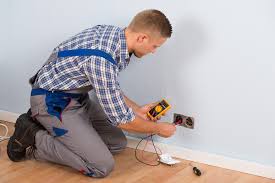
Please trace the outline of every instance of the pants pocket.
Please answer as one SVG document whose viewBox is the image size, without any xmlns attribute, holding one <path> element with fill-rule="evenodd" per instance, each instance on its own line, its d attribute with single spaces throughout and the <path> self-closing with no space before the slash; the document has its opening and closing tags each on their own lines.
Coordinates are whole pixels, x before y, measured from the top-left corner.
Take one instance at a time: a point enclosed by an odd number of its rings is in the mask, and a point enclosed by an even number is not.
<svg viewBox="0 0 275 183">
<path fill-rule="evenodd" d="M 44 103 L 45 99 L 45 95 L 38 95 L 36 96 L 32 96 L 30 97 L 30 101 L 32 116 L 33 117 L 37 116 L 39 114 L 45 114 L 47 109 L 46 108 L 45 101 Z"/>
</svg>

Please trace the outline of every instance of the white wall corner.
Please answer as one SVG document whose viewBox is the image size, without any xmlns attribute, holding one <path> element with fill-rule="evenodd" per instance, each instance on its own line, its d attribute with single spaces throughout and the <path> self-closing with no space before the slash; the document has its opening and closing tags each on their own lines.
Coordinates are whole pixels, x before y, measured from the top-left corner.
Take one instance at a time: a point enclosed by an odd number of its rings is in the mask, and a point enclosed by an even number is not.
<svg viewBox="0 0 275 183">
<path fill-rule="evenodd" d="M 192 161 L 200 163 L 202 163 L 214 166 L 224 168 L 241 172 L 251 174 L 268 178 L 275 179 L 275 167 L 260 164 L 252 162 L 236 159 L 231 158 L 219 155 L 207 153 L 208 152 L 202 152 L 181 147 L 169 145 L 164 143 L 154 142 L 155 145 L 161 149 L 162 153 L 168 153 L 172 156 L 174 157 Z M 135 149 L 140 139 L 135 138 L 133 137 L 127 136 L 128 142 L 128 147 L 133 148 Z M 155 152 L 155 151 L 152 145 L 147 145 L 146 150 L 146 151 L 151 152 Z M 141 144 L 139 149 L 143 149 L 144 145 L 145 144 Z"/>
<path fill-rule="evenodd" d="M 16 113 L 8 112 L 9 111 L 0 110 L 0 120 L 5 121 L 11 122 L 15 123 L 17 118 L 18 118 L 20 114 Z"/>
</svg>

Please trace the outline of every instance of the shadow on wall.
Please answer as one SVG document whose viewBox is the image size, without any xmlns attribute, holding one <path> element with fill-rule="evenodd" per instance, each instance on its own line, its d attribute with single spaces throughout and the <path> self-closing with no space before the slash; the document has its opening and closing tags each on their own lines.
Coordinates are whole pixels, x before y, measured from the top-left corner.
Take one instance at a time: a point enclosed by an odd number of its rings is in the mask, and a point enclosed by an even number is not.
<svg viewBox="0 0 275 183">
<path fill-rule="evenodd" d="M 163 82 L 157 86 L 159 90 L 164 87 L 169 87 L 169 92 L 165 93 L 166 97 L 170 98 L 175 101 L 181 101 L 184 103 L 186 97 L 189 97 L 184 93 L 192 93 L 192 86 L 190 86 L 190 82 L 186 83 L 186 78 L 191 79 L 192 70 L 198 63 L 196 62 L 201 61 L 195 58 L 200 55 L 204 52 L 206 43 L 206 34 L 203 26 L 200 21 L 194 18 L 187 18 L 178 21 L 174 26 L 174 31 L 171 38 L 163 47 L 159 53 L 159 57 L 161 58 L 161 64 L 156 64 L 157 70 L 161 73 L 169 73 L 167 74 L 160 75 L 159 80 Z M 182 110 L 184 106 L 176 105 Z"/>
<path fill-rule="evenodd" d="M 169 96 L 175 101 L 183 101 L 176 104 L 173 104 L 179 108 L 184 111 L 184 106 L 180 106 L 184 103 L 186 103 L 187 94 L 193 93 L 190 79 L 192 79 L 193 73 L 192 71 L 201 60 L 197 59 L 199 55 L 201 55 L 205 49 L 206 41 L 206 34 L 203 26 L 200 21 L 194 18 L 190 18 L 179 21 L 175 28 L 174 38 L 171 39 L 172 45 L 174 46 L 170 46 L 171 49 L 164 53 L 166 58 L 166 64 L 165 68 L 169 69 L 169 73 L 173 73 L 171 76 L 162 79 L 171 87 L 169 90 Z M 168 84 L 173 82 L 177 84 Z M 188 82 L 185 81 L 188 80 Z"/>
<path fill-rule="evenodd" d="M 205 33 L 203 29 L 203 25 L 201 25 L 199 21 L 193 18 L 194 19 L 190 19 L 180 20 L 178 24 L 174 25 L 174 30 L 172 36 L 169 41 L 168 45 L 166 45 L 170 47 L 162 50 L 161 55 L 164 61 L 163 66 L 170 71 L 169 72 L 174 74 L 169 78 L 172 79 L 179 78 L 178 74 L 184 71 L 186 67 L 191 69 L 192 64 L 195 60 L 194 58 L 202 53 L 204 49 L 205 41 Z"/>
<path fill-rule="evenodd" d="M 173 31 L 172 36 L 157 52 L 158 58 L 161 58 L 156 65 L 154 63 L 154 70 L 149 73 L 148 74 L 153 83 L 159 83 L 154 85 L 154 91 L 164 91 L 163 96 L 168 99 L 175 101 L 181 101 L 184 103 L 186 96 L 184 91 L 188 90 L 192 90 L 192 86 L 187 86 L 182 80 L 185 72 L 189 74 L 192 69 L 194 62 L 199 60 L 194 59 L 196 56 L 202 54 L 205 44 L 205 33 L 202 25 L 199 20 L 190 17 L 178 21 L 173 27 Z M 177 103 L 177 107 L 184 110 L 184 106 L 179 106 Z M 130 136 L 141 137 L 140 135 L 134 134 Z M 169 87 L 169 92 L 166 92 L 167 88 L 165 87 Z M 188 91 L 187 93 L 192 93 L 192 91 Z M 157 79 L 153 76 L 158 76 Z"/>
</svg>

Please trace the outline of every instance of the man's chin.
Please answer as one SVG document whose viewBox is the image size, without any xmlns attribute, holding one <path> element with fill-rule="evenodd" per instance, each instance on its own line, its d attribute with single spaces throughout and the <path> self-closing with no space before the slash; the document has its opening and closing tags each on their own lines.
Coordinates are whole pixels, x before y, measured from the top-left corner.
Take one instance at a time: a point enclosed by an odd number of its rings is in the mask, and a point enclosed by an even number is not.
<svg viewBox="0 0 275 183">
<path fill-rule="evenodd" d="M 140 54 L 134 52 L 135 57 L 140 58 L 142 58 L 144 56 Z"/>
</svg>

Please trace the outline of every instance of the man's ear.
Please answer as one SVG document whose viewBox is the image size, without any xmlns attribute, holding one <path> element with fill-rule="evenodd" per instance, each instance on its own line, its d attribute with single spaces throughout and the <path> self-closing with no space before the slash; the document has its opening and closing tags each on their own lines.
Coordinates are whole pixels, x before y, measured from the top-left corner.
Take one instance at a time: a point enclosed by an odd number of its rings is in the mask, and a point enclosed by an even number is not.
<svg viewBox="0 0 275 183">
<path fill-rule="evenodd" d="M 144 42 L 145 41 L 149 38 L 147 34 L 141 33 L 137 36 L 137 42 L 140 43 Z"/>
</svg>

